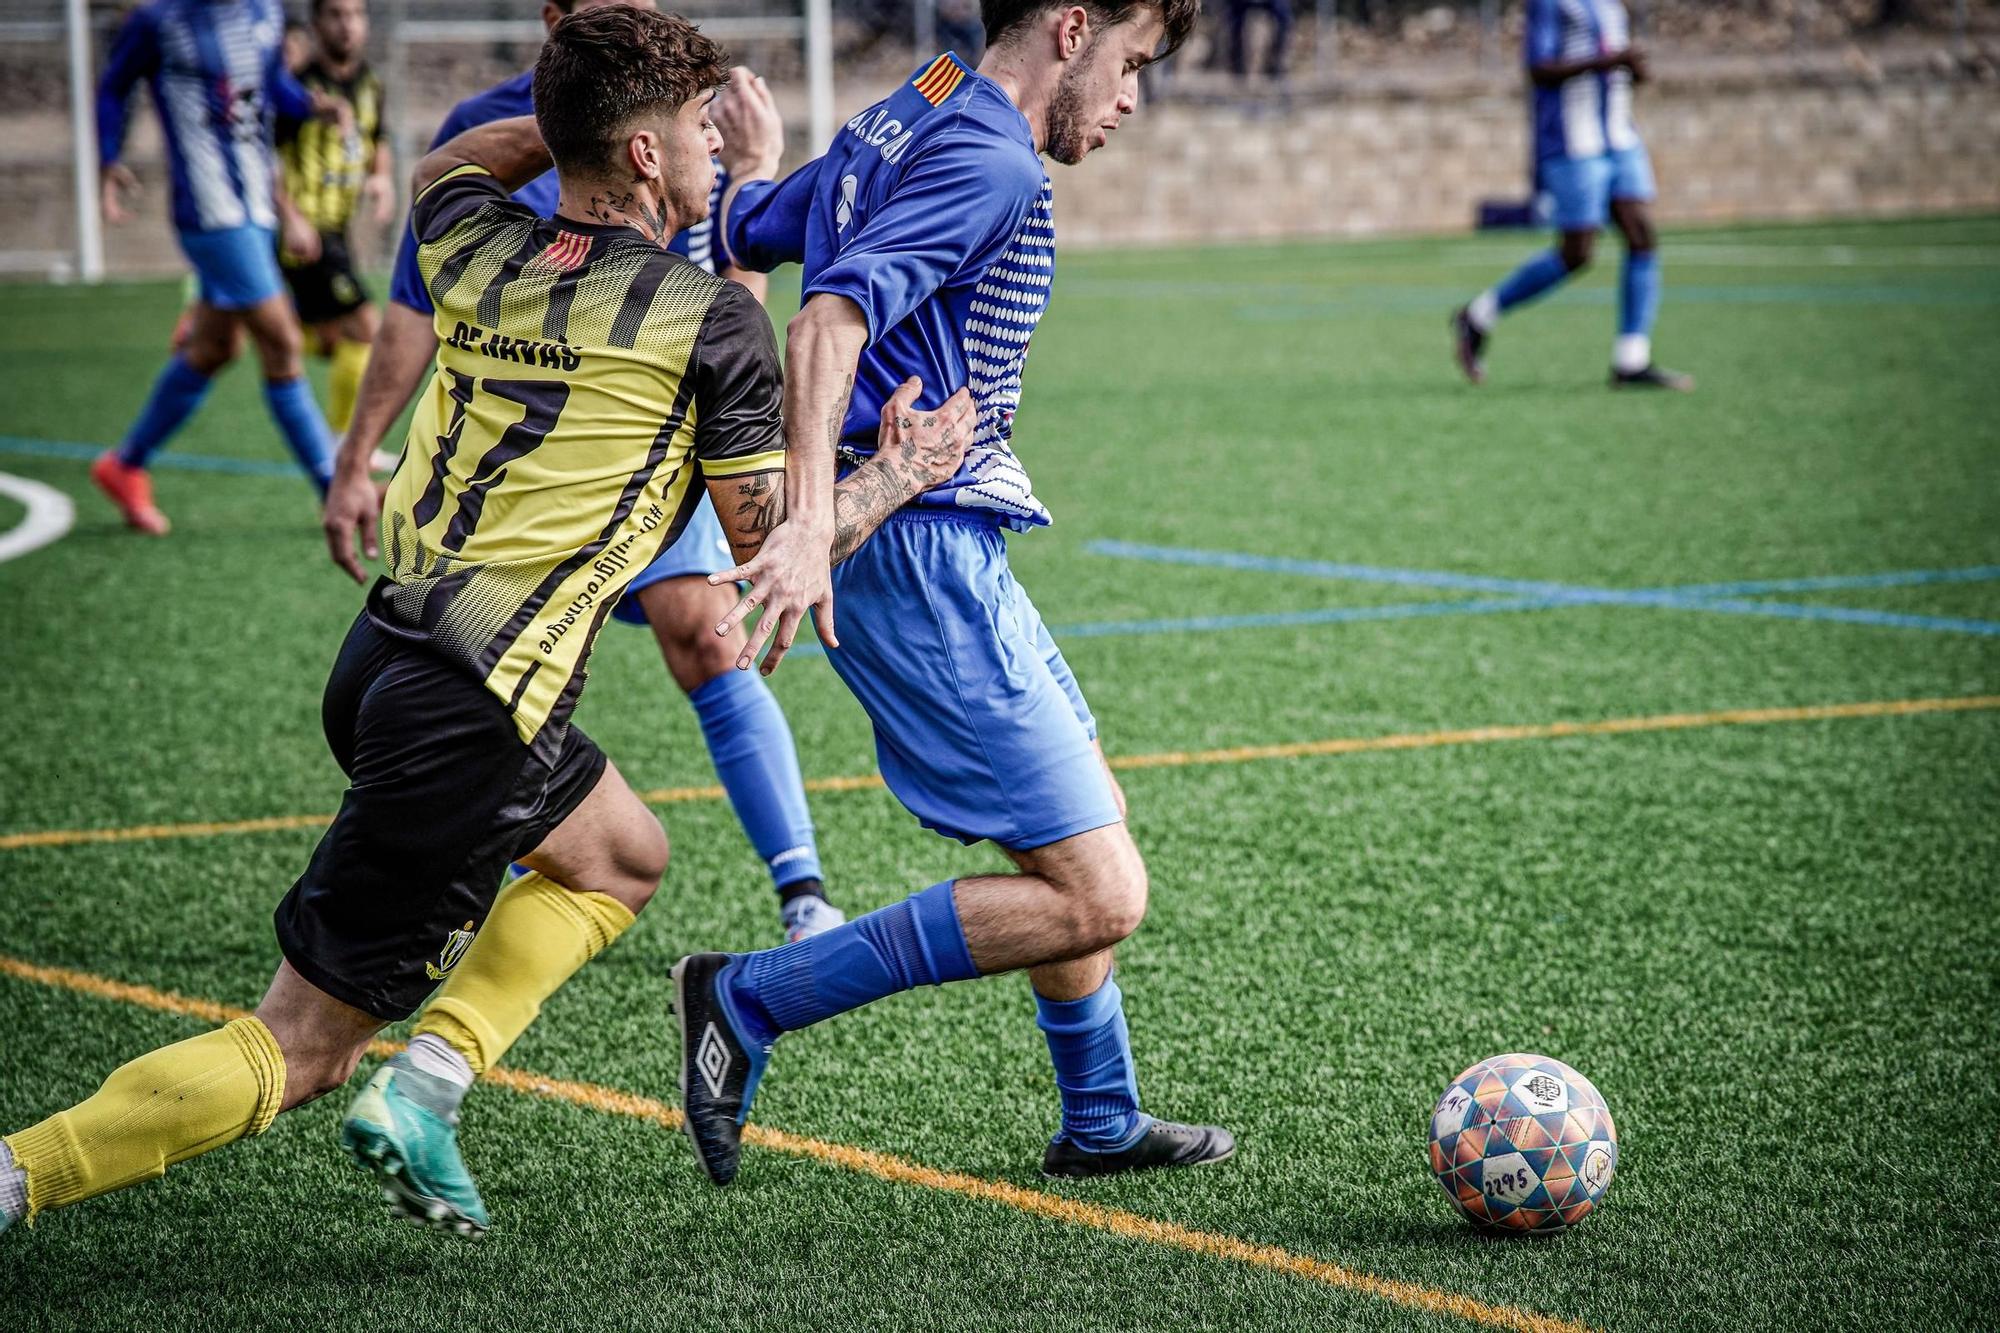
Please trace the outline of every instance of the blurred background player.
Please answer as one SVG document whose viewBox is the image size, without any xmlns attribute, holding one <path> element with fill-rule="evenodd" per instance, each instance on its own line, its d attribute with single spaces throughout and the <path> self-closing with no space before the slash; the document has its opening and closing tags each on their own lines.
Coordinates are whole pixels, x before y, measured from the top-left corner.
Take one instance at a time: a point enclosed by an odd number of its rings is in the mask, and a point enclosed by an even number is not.
<svg viewBox="0 0 2000 1333">
<path fill-rule="evenodd" d="M 791 730 L 780 705 L 763 678 L 734 670 L 743 635 L 718 636 L 714 630 L 736 601 L 732 590 L 710 586 L 707 577 L 735 563 L 709 500 L 703 497 L 678 540 L 634 580 L 613 615 L 621 621 L 650 624 L 671 678 L 694 706 L 713 764 L 749 840 L 771 874 L 787 939 L 803 939 L 845 920 L 827 900 L 817 845 Z M 406 231 L 399 251 L 392 291 L 344 450 L 374 451 L 430 369 L 438 344 L 431 300 L 419 272 L 413 239 Z M 727 180 L 775 177 L 782 149 L 783 124 L 761 79 L 739 70 L 732 77 L 755 112 L 721 148 L 716 198 Z M 444 120 L 433 147 L 478 124 L 534 113 L 531 69 L 459 103 Z M 357 529 L 366 548 L 372 540 L 372 509 L 359 489 L 329 505 L 326 524 L 336 559 L 358 580 L 364 577 L 352 551 Z M 674 237 L 669 247 L 706 270 L 716 271 L 707 216 Z M 558 200 L 557 174 L 551 171 L 520 188 L 513 197 L 545 218 L 554 215 Z M 540 7 L 545 27 L 552 29 L 566 14 L 626 0 L 551 0 Z M 762 300 L 765 276 L 725 269 Z M 637 8 L 654 9 L 653 0 L 630 0 Z"/>
<path fill-rule="evenodd" d="M 127 221 L 122 195 L 138 183 L 121 161 L 131 92 L 142 79 L 149 83 L 166 142 L 173 225 L 199 284 L 199 296 L 185 341 L 177 348 L 121 445 L 97 458 L 90 475 L 134 529 L 163 536 L 171 526 L 153 501 L 147 463 L 200 405 L 215 374 L 236 355 L 238 327 L 249 330 L 263 368 L 266 404 L 300 466 L 323 495 L 330 480 L 333 440 L 303 375 L 301 330 L 276 264 L 272 114 L 347 120 L 346 104 L 308 93 L 283 65 L 283 15 L 277 0 L 156 0 L 133 11 L 118 34 L 97 93 L 102 208 L 108 223 Z"/>
<path fill-rule="evenodd" d="M 1662 288 L 1656 233 L 1649 212 L 1656 189 L 1650 159 L 1631 118 L 1632 88 L 1647 76 L 1643 53 L 1631 40 L 1628 14 L 1621 0 L 1528 0 L 1524 56 L 1531 83 L 1532 130 L 1539 182 L 1552 195 L 1560 245 L 1540 253 L 1454 314 L 1453 324 L 1458 362 L 1473 384 L 1484 382 L 1484 346 L 1503 313 L 1552 291 L 1588 264 L 1608 214 L 1626 242 L 1611 371 L 1611 386 L 1692 390 L 1693 377 L 1653 364 L 1651 340 Z"/>
<path fill-rule="evenodd" d="M 356 273 L 351 256 L 349 226 L 364 199 L 378 224 L 388 221 L 395 205 L 389 146 L 383 127 L 383 89 L 363 55 L 369 29 L 365 0 L 314 0 L 311 11 L 314 53 L 295 71 L 303 87 L 330 100 L 344 101 L 353 113 L 345 124 L 333 124 L 314 118 L 279 117 L 277 139 L 283 173 L 276 203 L 281 219 L 281 267 L 301 323 L 313 336 L 313 350 L 331 360 L 326 417 L 335 434 L 347 430 L 377 325 L 377 315 Z"/>
<path fill-rule="evenodd" d="M 1140 70 L 1184 41 L 1199 15 L 1198 0 L 985 0 L 986 52 L 976 73 L 947 53 L 839 131 L 824 155 L 776 186 L 754 180 L 736 187 L 717 226 L 727 257 L 756 267 L 802 262 L 805 302 L 787 336 L 787 514 L 757 559 L 727 574 L 753 586 L 728 623 L 762 606 L 754 647 L 771 638 L 770 672 L 811 610 L 836 671 L 870 716 L 886 785 L 929 828 L 967 843 L 991 840 L 1021 872 L 950 879 L 815 938 L 760 953 L 686 957 L 675 968 L 686 1124 L 712 1182 L 734 1179 L 743 1122 L 776 1037 L 899 991 L 1027 968 L 1060 1093 L 1061 1122 L 1040 1163 L 1049 1176 L 1088 1176 L 1223 1161 L 1236 1147 L 1224 1128 L 1159 1121 L 1144 1112 L 1111 950 L 1144 919 L 1149 881 L 1082 692 L 1052 635 L 1009 567 L 1005 534 L 1051 523 L 1010 443 L 1028 345 L 1048 302 L 1056 255 L 1052 189 L 1040 155 L 1073 165 L 1101 146 L 1137 105 Z M 876 459 L 877 417 L 897 387 L 914 376 L 934 401 L 964 383 L 977 401 L 977 429 L 960 471 L 902 509 L 830 576 L 828 554 L 846 541 L 832 503 L 833 478 Z M 716 113 L 726 141 L 737 116 L 733 88 Z"/>
</svg>

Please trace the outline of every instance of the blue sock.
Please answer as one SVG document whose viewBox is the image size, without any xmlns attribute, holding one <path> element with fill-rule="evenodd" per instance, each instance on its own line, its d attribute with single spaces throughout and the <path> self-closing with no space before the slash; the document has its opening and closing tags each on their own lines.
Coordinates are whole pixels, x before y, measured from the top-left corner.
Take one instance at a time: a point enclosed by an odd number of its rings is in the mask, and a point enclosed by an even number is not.
<svg viewBox="0 0 2000 1333">
<path fill-rule="evenodd" d="M 265 381 L 264 391 L 267 407 L 279 426 L 295 458 L 323 496 L 330 484 L 335 443 L 304 376 L 283 381 Z"/>
<path fill-rule="evenodd" d="M 128 466 L 145 467 L 153 454 L 166 443 L 200 404 L 211 384 L 211 378 L 195 370 L 179 355 L 174 355 L 157 378 L 141 413 L 129 429 L 118 450 L 118 458 Z"/>
<path fill-rule="evenodd" d="M 765 861 L 777 889 L 807 879 L 821 879 L 822 874 L 794 742 L 784 713 L 764 678 L 756 673 L 731 669 L 698 687 L 689 695 L 702 729 L 716 772 L 755 851 Z"/>
<path fill-rule="evenodd" d="M 1062 1107 L 1060 1138 L 1067 1138 L 1090 1151 L 1111 1151 L 1127 1146 L 1150 1123 L 1139 1107 L 1137 1084 L 1120 989 L 1109 975 L 1099 990 L 1076 1001 L 1056 1001 L 1036 994 L 1037 1023 L 1046 1036 L 1055 1071 Z"/>
<path fill-rule="evenodd" d="M 1528 260 L 1506 277 L 1494 290 L 1499 311 L 1504 312 L 1515 306 L 1534 300 L 1567 279 L 1570 273 L 1557 251 L 1550 249 Z"/>
<path fill-rule="evenodd" d="M 722 994 L 743 1036 L 750 1044 L 767 1044 L 782 1032 L 796 1030 L 901 991 L 978 977 L 957 914 L 950 880 L 807 940 L 741 956 L 725 967 L 719 979 Z"/>
<path fill-rule="evenodd" d="M 1618 331 L 1620 335 L 1650 335 L 1657 316 L 1662 286 L 1658 251 L 1627 252 L 1621 276 Z"/>
</svg>

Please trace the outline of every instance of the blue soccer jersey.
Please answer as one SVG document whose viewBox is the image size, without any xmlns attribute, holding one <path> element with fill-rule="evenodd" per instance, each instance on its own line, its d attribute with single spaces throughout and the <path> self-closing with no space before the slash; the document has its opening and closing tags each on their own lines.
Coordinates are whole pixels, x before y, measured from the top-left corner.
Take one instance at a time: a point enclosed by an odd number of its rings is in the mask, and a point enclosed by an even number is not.
<svg viewBox="0 0 2000 1333">
<path fill-rule="evenodd" d="M 272 114 L 302 119 L 313 113 L 310 97 L 282 64 L 283 9 L 277 0 L 156 0 L 135 10 L 117 34 L 96 98 L 100 159 L 106 166 L 121 160 L 131 93 L 141 80 L 148 82 L 164 133 L 171 181 L 173 221 L 182 232 L 205 232 L 247 226 L 274 228 Z"/>
<path fill-rule="evenodd" d="M 1029 340 L 1049 300 L 1055 253 L 1051 189 L 1025 118 L 999 86 L 947 54 L 928 64 L 884 100 L 848 121 L 825 154 L 779 183 L 745 182 L 722 222 L 723 262 L 758 271 L 801 262 L 804 294 L 834 293 L 856 302 L 869 322 L 869 346 L 860 359 L 841 447 L 845 462 L 855 463 L 874 452 L 882 406 L 906 377 L 921 377 L 924 405 L 937 405 L 962 386 L 969 386 L 977 402 L 978 430 L 958 475 L 919 498 L 918 504 L 984 512 L 1019 531 L 1051 522 L 1010 444 Z"/>
<path fill-rule="evenodd" d="M 469 129 L 498 120 L 533 114 L 532 70 L 528 70 L 453 106 L 431 143 L 432 150 Z M 391 285 L 392 300 L 426 314 L 433 313 L 433 304 L 418 269 L 415 239 L 406 229 L 400 244 Z M 681 254 L 708 271 L 713 272 L 713 216 L 728 178 L 718 165 L 716 182 L 710 197 L 710 217 L 680 232 L 670 241 L 668 249 Z M 557 174 L 550 170 L 515 191 L 512 198 L 546 218 L 555 215 L 560 195 Z"/>
<path fill-rule="evenodd" d="M 1632 84 L 1630 70 L 1622 69 L 1580 74 L 1555 87 L 1536 86 L 1533 93 L 1533 135 L 1537 161 L 1560 157 L 1590 158 L 1638 147 L 1640 142 L 1631 114 Z M 1630 48 L 1628 12 L 1621 0 L 1528 0 L 1524 56 L 1529 67 L 1556 62 L 1589 59 Z"/>
</svg>

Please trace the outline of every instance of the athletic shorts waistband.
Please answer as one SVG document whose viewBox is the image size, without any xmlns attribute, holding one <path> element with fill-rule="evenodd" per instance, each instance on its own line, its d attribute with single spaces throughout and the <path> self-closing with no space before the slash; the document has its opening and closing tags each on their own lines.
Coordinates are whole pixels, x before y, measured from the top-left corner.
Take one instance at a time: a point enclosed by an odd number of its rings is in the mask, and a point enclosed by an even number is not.
<svg viewBox="0 0 2000 1333">
<path fill-rule="evenodd" d="M 939 506 L 907 505 L 892 513 L 884 522 L 885 526 L 890 523 L 909 522 L 950 523 L 982 530 L 999 530 L 1002 526 L 999 515 L 985 511 Z"/>
</svg>

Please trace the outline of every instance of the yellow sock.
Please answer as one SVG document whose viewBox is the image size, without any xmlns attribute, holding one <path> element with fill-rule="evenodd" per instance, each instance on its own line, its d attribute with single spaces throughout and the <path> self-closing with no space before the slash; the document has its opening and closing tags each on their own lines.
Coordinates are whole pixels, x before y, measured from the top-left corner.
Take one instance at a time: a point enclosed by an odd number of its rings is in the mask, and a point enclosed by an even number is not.
<svg viewBox="0 0 2000 1333">
<path fill-rule="evenodd" d="M 331 350 L 327 412 L 329 426 L 336 435 L 344 435 L 350 425 L 360 386 L 371 351 L 371 344 L 343 339 L 335 342 Z"/>
<path fill-rule="evenodd" d="M 504 888 L 470 946 L 421 1017 L 413 1034 L 433 1033 L 464 1055 L 476 1075 L 493 1066 L 535 1018 L 541 1006 L 571 975 L 625 931 L 636 919 L 626 907 L 604 894 L 570 891 L 539 873 L 529 873 Z"/>
<path fill-rule="evenodd" d="M 282 1104 L 285 1076 L 284 1056 L 270 1030 L 256 1018 L 242 1018 L 218 1029 L 141 1056 L 114 1071 L 91 1098 L 4 1140 L 27 1177 L 30 1221 L 40 1211 L 73 1203 L 162 1175 L 167 1167 L 268 1128 Z"/>
</svg>

